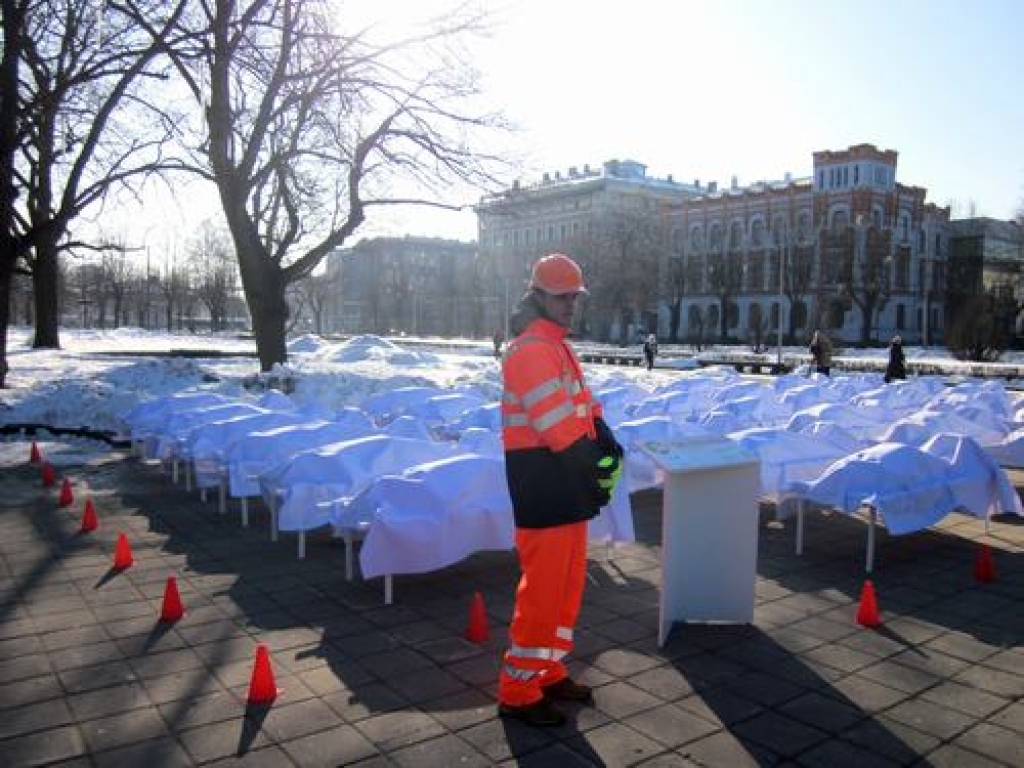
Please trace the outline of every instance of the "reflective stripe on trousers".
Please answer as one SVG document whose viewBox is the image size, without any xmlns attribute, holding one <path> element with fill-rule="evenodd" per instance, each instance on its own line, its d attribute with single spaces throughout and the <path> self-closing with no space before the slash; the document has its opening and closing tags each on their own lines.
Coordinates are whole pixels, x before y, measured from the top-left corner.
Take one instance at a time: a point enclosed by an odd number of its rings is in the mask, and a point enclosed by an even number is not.
<svg viewBox="0 0 1024 768">
<path fill-rule="evenodd" d="M 541 686 L 555 683 L 568 675 L 562 660 L 573 648 L 573 632 L 583 596 L 586 570 L 587 522 L 582 522 L 550 528 L 516 530 L 516 543 L 522 574 L 517 591 L 515 609 L 509 634 L 510 646 L 506 651 L 499 681 L 498 697 L 502 703 L 517 706 L 533 703 L 542 697 Z"/>
</svg>

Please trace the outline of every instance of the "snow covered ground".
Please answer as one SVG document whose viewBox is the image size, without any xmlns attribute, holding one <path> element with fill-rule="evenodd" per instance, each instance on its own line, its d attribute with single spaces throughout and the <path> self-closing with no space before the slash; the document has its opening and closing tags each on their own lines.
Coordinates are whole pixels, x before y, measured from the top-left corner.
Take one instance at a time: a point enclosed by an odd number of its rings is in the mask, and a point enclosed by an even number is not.
<svg viewBox="0 0 1024 768">
<path fill-rule="evenodd" d="M 489 341 L 416 340 L 415 344 L 399 345 L 376 336 L 359 336 L 343 342 L 329 342 L 314 336 L 302 336 L 289 342 L 289 365 L 259 377 L 254 342 L 227 335 L 172 334 L 129 328 L 114 330 L 62 330 L 62 350 L 31 350 L 31 329 L 14 326 L 8 334 L 8 388 L 0 391 L 0 425 L 35 424 L 109 431 L 118 429 L 120 416 L 139 401 L 196 388 L 236 397 L 255 397 L 269 384 L 286 386 L 298 407 L 331 410 L 358 406 L 372 395 L 408 386 L 437 386 L 453 392 L 471 392 L 496 401 L 500 392 L 500 371 Z M 591 387 L 602 390 L 630 382 L 652 392 L 682 374 L 669 368 L 649 372 L 639 367 L 586 366 Z M 910 361 L 933 361 L 955 371 L 958 364 L 943 350 L 907 349 Z M 885 349 L 861 350 L 843 349 L 841 358 L 885 358 Z M 662 360 L 689 353 L 688 347 L 663 347 Z M 710 348 L 702 354 L 705 359 L 736 350 Z M 805 348 L 784 348 L 786 357 L 805 355 Z M 238 356 L 198 357 L 204 348 L 220 355 L 237 352 Z M 173 350 L 188 350 L 190 356 L 160 355 Z M 1019 354 L 1006 362 L 1021 363 Z M 2 439 L 10 443 L 16 436 L 8 435 Z"/>
</svg>

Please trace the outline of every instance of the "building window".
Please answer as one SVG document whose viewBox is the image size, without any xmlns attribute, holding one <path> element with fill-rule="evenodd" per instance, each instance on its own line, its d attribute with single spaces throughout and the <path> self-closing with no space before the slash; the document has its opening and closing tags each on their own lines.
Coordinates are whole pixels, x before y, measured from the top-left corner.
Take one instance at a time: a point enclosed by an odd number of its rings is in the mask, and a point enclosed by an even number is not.
<svg viewBox="0 0 1024 768">
<path fill-rule="evenodd" d="M 760 304 L 755 303 L 750 306 L 748 311 L 747 326 L 749 330 L 753 331 L 757 329 L 761 326 L 762 318 L 762 309 Z"/>
<path fill-rule="evenodd" d="M 896 330 L 903 331 L 905 327 L 905 307 L 902 303 L 896 305 Z"/>
<path fill-rule="evenodd" d="M 764 247 L 765 243 L 765 228 L 764 223 L 760 218 L 754 221 L 752 228 L 752 242 L 753 246 L 759 248 Z"/>
<path fill-rule="evenodd" d="M 723 241 L 722 229 L 718 223 L 712 225 L 710 233 L 709 244 L 711 249 L 717 251 L 721 249 Z"/>
<path fill-rule="evenodd" d="M 736 251 L 742 247 L 742 225 L 738 222 L 733 222 L 730 229 L 729 248 Z"/>
</svg>

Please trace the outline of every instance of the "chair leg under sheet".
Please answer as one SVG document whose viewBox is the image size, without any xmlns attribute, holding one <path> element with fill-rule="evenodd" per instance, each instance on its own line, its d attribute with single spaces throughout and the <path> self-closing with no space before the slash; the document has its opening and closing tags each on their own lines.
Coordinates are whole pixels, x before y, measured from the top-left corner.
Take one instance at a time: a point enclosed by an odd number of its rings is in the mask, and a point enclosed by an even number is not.
<svg viewBox="0 0 1024 768">
<path fill-rule="evenodd" d="M 877 516 L 877 511 L 873 506 L 869 508 L 869 520 L 867 536 L 865 571 L 867 574 L 871 574 L 873 570 L 873 564 L 875 552 L 875 535 Z"/>
<path fill-rule="evenodd" d="M 345 573 L 347 581 L 352 581 L 354 577 L 354 537 L 351 530 L 346 529 L 343 534 L 345 553 Z"/>
<path fill-rule="evenodd" d="M 802 555 L 804 544 L 804 523 L 805 503 L 803 499 L 797 499 L 796 527 L 795 554 Z"/>
<path fill-rule="evenodd" d="M 270 515 L 271 529 L 270 533 L 271 537 L 271 541 L 278 542 L 278 525 L 277 516 L 278 512 L 276 495 L 271 497 L 270 508 Z"/>
</svg>

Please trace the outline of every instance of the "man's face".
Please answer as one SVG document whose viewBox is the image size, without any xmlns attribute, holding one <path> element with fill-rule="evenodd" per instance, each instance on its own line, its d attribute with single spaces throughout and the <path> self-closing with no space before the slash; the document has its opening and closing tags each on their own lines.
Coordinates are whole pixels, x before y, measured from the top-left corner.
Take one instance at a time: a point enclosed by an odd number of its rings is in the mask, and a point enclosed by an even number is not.
<svg viewBox="0 0 1024 768">
<path fill-rule="evenodd" d="M 541 298 L 545 312 L 554 322 L 565 328 L 571 328 L 575 309 L 579 294 L 575 293 L 556 295 L 541 293 Z"/>
</svg>

